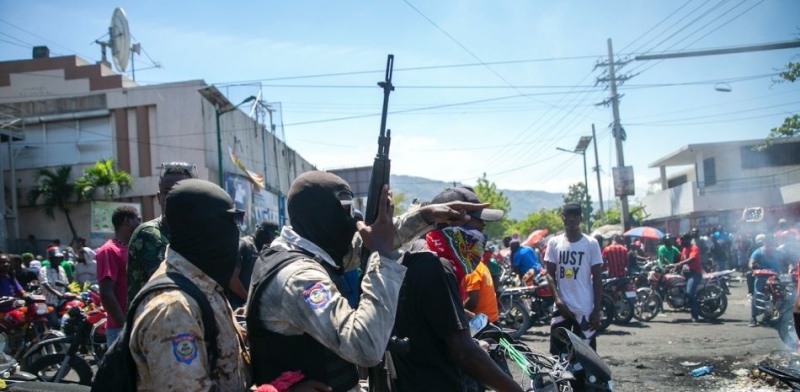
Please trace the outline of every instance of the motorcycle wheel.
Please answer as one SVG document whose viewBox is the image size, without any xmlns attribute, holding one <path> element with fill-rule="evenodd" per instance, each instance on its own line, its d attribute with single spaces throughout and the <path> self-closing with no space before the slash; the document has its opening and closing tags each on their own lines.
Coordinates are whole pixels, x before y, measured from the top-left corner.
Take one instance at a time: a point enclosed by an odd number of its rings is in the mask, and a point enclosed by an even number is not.
<svg viewBox="0 0 800 392">
<path fill-rule="evenodd" d="M 697 292 L 698 308 L 699 316 L 707 320 L 713 320 L 721 316 L 727 310 L 727 296 L 718 288 L 714 289 L 704 289 Z M 711 299 L 718 293 L 720 294 L 719 298 L 715 300 Z"/>
<path fill-rule="evenodd" d="M 779 315 L 775 325 L 781 340 L 790 350 L 794 351 L 798 350 L 798 336 L 794 324 L 793 310 L 794 296 L 792 295 L 786 299 L 781 307 Z"/>
<path fill-rule="evenodd" d="M 611 324 L 615 317 L 616 312 L 616 308 L 613 299 L 607 295 L 603 295 L 601 299 L 601 316 L 600 325 L 597 331 L 602 332 L 606 330 Z"/>
<path fill-rule="evenodd" d="M 501 298 L 501 302 L 504 309 L 498 320 L 501 328 L 513 330 L 514 332 L 510 334 L 515 340 L 518 339 L 530 328 L 531 324 L 530 315 L 524 303 L 519 298 L 509 302 L 509 298 Z"/>
<path fill-rule="evenodd" d="M 634 307 L 633 317 L 642 322 L 648 322 L 654 319 L 663 309 L 663 302 L 660 296 L 649 288 L 641 288 L 637 290 L 637 298 Z"/>
<path fill-rule="evenodd" d="M 65 354 L 53 354 L 51 355 L 46 355 L 35 360 L 27 371 L 35 375 L 41 380 L 47 382 L 53 382 L 62 362 L 65 358 Z M 84 360 L 75 356 L 71 356 L 68 363 L 69 368 L 63 379 L 58 382 L 65 383 L 78 384 L 90 386 L 92 381 L 93 372 L 89 364 Z"/>
<path fill-rule="evenodd" d="M 614 323 L 621 325 L 624 325 L 629 323 L 633 317 L 634 311 L 634 304 L 633 300 L 625 297 L 623 293 L 622 297 L 615 301 L 615 308 Z"/>
</svg>

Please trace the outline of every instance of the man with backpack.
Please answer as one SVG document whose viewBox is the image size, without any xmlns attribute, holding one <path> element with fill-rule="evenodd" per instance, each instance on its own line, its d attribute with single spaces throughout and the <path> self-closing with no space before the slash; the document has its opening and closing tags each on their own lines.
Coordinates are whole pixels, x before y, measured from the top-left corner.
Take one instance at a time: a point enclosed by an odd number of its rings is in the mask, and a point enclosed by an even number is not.
<svg viewBox="0 0 800 392">
<path fill-rule="evenodd" d="M 248 359 L 243 347 L 243 340 L 236 326 L 232 311 L 226 299 L 223 288 L 229 281 L 237 257 L 239 232 L 237 224 L 245 216 L 243 211 L 234 209 L 233 202 L 226 192 L 215 184 L 200 179 L 187 179 L 176 184 L 167 197 L 164 216 L 170 229 L 170 244 L 165 255 L 166 259 L 154 273 L 149 282 L 132 303 L 125 331 L 129 350 L 137 371 L 136 387 L 139 391 L 191 390 L 244 391 L 251 385 L 247 367 Z M 166 276 L 173 278 L 180 288 L 148 290 L 150 285 Z M 178 283 L 181 275 L 189 282 Z M 216 337 L 210 336 L 209 331 L 216 331 Z"/>
<path fill-rule="evenodd" d="M 359 378 L 355 365 L 367 367 L 376 365 L 383 357 L 392 332 L 400 288 L 407 268 L 398 263 L 392 250 L 432 229 L 435 222 L 461 224 L 468 220 L 466 212 L 488 207 L 482 204 L 456 203 L 429 205 L 400 216 L 393 223 L 391 195 L 386 185 L 382 189 L 376 221 L 368 226 L 354 217 L 353 194 L 347 182 L 332 173 L 306 172 L 297 177 L 289 189 L 287 205 L 292 227 L 285 227 L 269 249 L 262 252 L 253 273 L 248 301 L 247 322 L 254 376 L 257 384 L 268 382 L 286 371 L 300 371 L 307 379 L 320 381 L 335 391 L 348 391 L 357 387 Z M 342 292 L 342 275 L 358 265 L 362 242 L 371 253 L 361 283 L 362 294 L 356 308 L 351 308 Z"/>
</svg>

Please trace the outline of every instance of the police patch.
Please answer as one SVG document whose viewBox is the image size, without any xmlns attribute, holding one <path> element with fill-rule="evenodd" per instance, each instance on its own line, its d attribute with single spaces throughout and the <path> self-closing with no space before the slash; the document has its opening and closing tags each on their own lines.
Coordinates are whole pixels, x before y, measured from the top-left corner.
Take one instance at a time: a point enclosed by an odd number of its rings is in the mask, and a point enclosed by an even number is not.
<svg viewBox="0 0 800 392">
<path fill-rule="evenodd" d="M 182 363 L 191 364 L 192 361 L 198 357 L 198 349 L 195 336 L 189 333 L 177 335 L 171 338 L 173 349 L 173 353 L 177 361 Z"/>
<path fill-rule="evenodd" d="M 304 290 L 303 295 L 306 302 L 310 305 L 312 309 L 316 310 L 320 310 L 325 308 L 330 301 L 331 296 L 330 292 L 321 282 L 317 282 Z"/>
</svg>

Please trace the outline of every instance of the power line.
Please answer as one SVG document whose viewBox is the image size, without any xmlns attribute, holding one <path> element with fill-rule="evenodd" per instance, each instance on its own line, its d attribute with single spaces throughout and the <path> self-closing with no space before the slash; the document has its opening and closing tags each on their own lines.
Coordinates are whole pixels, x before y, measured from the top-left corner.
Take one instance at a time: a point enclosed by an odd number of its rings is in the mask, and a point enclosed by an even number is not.
<svg viewBox="0 0 800 392">
<path fill-rule="evenodd" d="M 637 38 L 621 49 L 619 51 L 620 53 L 629 47 L 654 30 L 663 23 L 669 19 L 678 12 L 689 4 L 692 0 L 688 0 L 688 1 L 674 11 L 670 14 Z"/>
<path fill-rule="evenodd" d="M 11 23 L 4 19 L 0 18 L 0 22 L 4 23 L 10 26 L 28 34 L 35 37 L 48 42 L 64 49 L 69 53 L 74 53 L 78 54 L 87 59 L 90 59 L 90 57 L 79 53 L 56 42 L 51 40 L 29 31 L 16 25 Z"/>
</svg>

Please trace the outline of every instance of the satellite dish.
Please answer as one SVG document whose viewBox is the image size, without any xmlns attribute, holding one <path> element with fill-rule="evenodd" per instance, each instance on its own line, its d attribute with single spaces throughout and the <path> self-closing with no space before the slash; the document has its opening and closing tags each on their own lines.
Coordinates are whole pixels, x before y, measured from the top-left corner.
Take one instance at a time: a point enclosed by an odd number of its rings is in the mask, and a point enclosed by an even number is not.
<svg viewBox="0 0 800 392">
<path fill-rule="evenodd" d="M 125 72 L 128 63 L 130 59 L 130 33 L 125 12 L 121 7 L 117 7 L 113 13 L 109 29 L 110 39 L 109 43 L 112 50 L 112 55 L 115 66 L 119 72 Z"/>
</svg>

